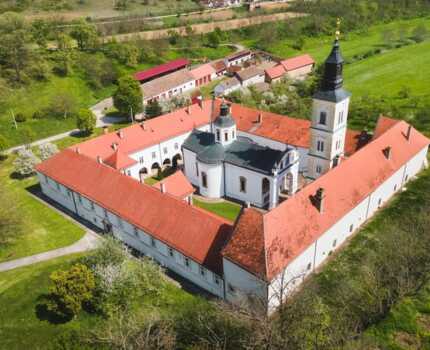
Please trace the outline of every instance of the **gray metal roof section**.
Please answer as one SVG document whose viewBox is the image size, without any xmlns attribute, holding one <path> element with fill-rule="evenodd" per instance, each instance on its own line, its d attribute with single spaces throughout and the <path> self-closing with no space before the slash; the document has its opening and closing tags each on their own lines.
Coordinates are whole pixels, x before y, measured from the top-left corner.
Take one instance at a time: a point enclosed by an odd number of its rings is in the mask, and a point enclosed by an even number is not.
<svg viewBox="0 0 430 350">
<path fill-rule="evenodd" d="M 196 153 L 198 161 L 208 164 L 219 164 L 223 161 L 237 166 L 268 175 L 271 175 L 273 170 L 289 150 L 283 151 L 275 150 L 268 147 L 258 145 L 248 138 L 242 137 L 238 137 L 236 141 L 232 142 L 229 146 L 223 146 L 215 141 L 214 135 L 211 133 L 194 130 L 186 140 L 183 145 L 184 148 Z"/>
<path fill-rule="evenodd" d="M 231 127 L 235 125 L 235 121 L 232 117 L 230 113 L 230 106 L 223 102 L 220 108 L 220 114 L 216 119 L 214 122 L 214 125 L 219 126 L 217 127 L 224 128 Z"/>
<path fill-rule="evenodd" d="M 339 102 L 351 96 L 351 93 L 347 91 L 342 88 L 339 89 L 326 91 L 319 91 L 314 94 L 313 98 L 320 100 L 322 100 L 332 102 Z"/>
</svg>

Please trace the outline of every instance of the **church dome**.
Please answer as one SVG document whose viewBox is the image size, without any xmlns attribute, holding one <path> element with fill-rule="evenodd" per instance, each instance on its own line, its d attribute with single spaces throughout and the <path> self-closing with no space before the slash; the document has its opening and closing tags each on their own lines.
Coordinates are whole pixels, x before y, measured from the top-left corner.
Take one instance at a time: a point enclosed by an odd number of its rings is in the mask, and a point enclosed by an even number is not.
<svg viewBox="0 0 430 350">
<path fill-rule="evenodd" d="M 225 151 L 223 146 L 222 145 L 218 143 L 214 143 L 198 154 L 197 159 L 199 161 L 206 164 L 216 164 L 221 163 L 224 159 L 225 155 Z"/>
<path fill-rule="evenodd" d="M 231 127 L 235 125 L 235 122 L 230 113 L 230 109 L 229 105 L 224 102 L 221 105 L 220 110 L 220 114 L 216 120 L 214 121 L 214 125 L 221 128 L 226 128 Z"/>
</svg>

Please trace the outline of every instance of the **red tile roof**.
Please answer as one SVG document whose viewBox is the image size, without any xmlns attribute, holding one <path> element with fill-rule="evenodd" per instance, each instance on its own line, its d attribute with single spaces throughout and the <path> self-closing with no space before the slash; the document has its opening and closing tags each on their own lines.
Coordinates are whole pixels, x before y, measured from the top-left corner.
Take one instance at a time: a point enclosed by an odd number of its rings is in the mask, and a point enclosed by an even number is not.
<svg viewBox="0 0 430 350">
<path fill-rule="evenodd" d="M 159 190 L 161 190 L 161 182 L 165 185 L 166 192 L 178 198 L 183 199 L 187 196 L 195 192 L 195 190 L 183 173 L 183 172 L 179 170 L 173 174 L 154 184 L 153 186 Z"/>
<path fill-rule="evenodd" d="M 194 78 L 196 80 L 201 79 L 208 76 L 211 76 L 216 73 L 216 71 L 214 67 L 210 64 L 204 64 L 200 66 L 191 70 L 190 69 L 190 73 Z"/>
<path fill-rule="evenodd" d="M 232 228 L 231 223 L 220 217 L 188 204 L 181 200 L 168 194 L 163 194 L 158 190 L 152 187 L 141 183 L 85 156 L 67 149 L 38 165 L 36 170 L 91 200 L 97 204 L 141 229 L 199 263 L 218 273 L 222 272 L 221 248 L 228 238 Z"/>
<path fill-rule="evenodd" d="M 136 80 L 142 81 L 146 80 L 177 70 L 186 66 L 191 62 L 185 58 L 181 58 L 151 68 L 144 71 L 137 72 L 134 76 Z"/>
<path fill-rule="evenodd" d="M 283 65 L 286 70 L 286 71 L 290 71 L 301 68 L 302 67 L 315 64 L 315 62 L 313 58 L 308 54 L 304 54 L 299 56 L 281 61 L 281 65 Z"/>
<path fill-rule="evenodd" d="M 265 71 L 267 75 L 271 80 L 279 78 L 283 76 L 286 72 L 285 68 L 281 65 L 277 65 L 277 66 L 272 67 L 265 70 Z"/>
<path fill-rule="evenodd" d="M 218 74 L 219 73 L 224 72 L 226 69 L 227 68 L 224 61 L 223 60 L 219 60 L 212 63 L 211 64 Z"/>
<path fill-rule="evenodd" d="M 383 116 L 380 116 L 376 125 L 374 133 L 373 138 L 376 138 L 383 134 L 389 129 L 401 121 Z"/>
<path fill-rule="evenodd" d="M 121 152 L 117 150 L 116 150 L 109 156 L 103 160 L 105 164 L 106 164 L 110 166 L 115 169 L 119 170 L 124 169 L 133 165 L 137 163 L 137 161 L 129 157 Z"/>
<path fill-rule="evenodd" d="M 210 121 L 212 104 L 211 100 L 204 100 L 201 108 L 198 104 L 190 105 L 188 114 L 185 108 L 179 109 L 173 112 L 144 122 L 145 130 L 138 123 L 122 129 L 122 138 L 119 132 L 112 132 L 70 147 L 74 150 L 79 147 L 80 152 L 95 159 L 100 156 L 104 159 L 112 155 L 112 144 L 116 143 L 119 151 L 128 155 L 176 136 L 189 132 L 194 128 L 206 125 Z M 231 110 L 239 130 L 298 147 L 308 148 L 310 143 L 310 120 L 293 118 L 269 112 L 264 112 L 232 103 Z M 353 138 L 356 132 L 347 130 L 346 149 L 351 150 L 356 149 L 357 139 Z M 216 100 L 215 116 L 219 111 L 221 100 Z M 259 113 L 263 116 L 262 124 L 257 123 Z"/>
<path fill-rule="evenodd" d="M 224 256 L 258 276 L 270 281 L 284 268 L 314 242 L 325 232 L 362 201 L 409 160 L 430 144 L 430 140 L 413 128 L 408 142 L 405 135 L 409 126 L 406 122 L 402 121 L 397 123 L 367 145 L 326 174 L 307 186 L 295 195 L 264 215 L 255 209 L 246 210 L 239 219 L 231 239 L 223 252 Z M 325 192 L 324 207 L 324 212 L 320 213 L 310 200 L 319 188 L 324 188 Z M 382 150 L 388 146 L 392 148 L 390 160 L 385 159 Z M 250 247 L 249 241 L 256 243 Z M 248 256 L 254 257 L 251 261 Z"/>
</svg>

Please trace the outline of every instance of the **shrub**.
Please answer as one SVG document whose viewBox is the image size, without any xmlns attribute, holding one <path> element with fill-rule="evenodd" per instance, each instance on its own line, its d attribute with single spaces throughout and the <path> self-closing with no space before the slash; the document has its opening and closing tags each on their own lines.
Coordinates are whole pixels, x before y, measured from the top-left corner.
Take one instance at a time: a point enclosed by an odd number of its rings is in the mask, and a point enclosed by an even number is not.
<svg viewBox="0 0 430 350">
<path fill-rule="evenodd" d="M 20 175 L 23 176 L 28 176 L 34 174 L 34 168 L 39 162 L 40 164 L 40 159 L 36 156 L 34 154 L 30 149 L 22 149 L 18 151 L 18 153 L 17 157 L 14 162 L 15 172 Z"/>
<path fill-rule="evenodd" d="M 41 111 L 35 111 L 32 116 L 32 118 L 37 120 L 38 119 L 43 119 L 44 117 L 44 113 Z"/>
<path fill-rule="evenodd" d="M 23 122 L 24 122 L 28 119 L 27 118 L 23 113 L 17 113 L 15 116 L 15 120 L 20 123 Z"/>
<path fill-rule="evenodd" d="M 56 145 L 51 143 L 46 143 L 44 144 L 39 146 L 39 151 L 41 160 L 45 160 L 50 158 L 57 153 L 58 153 L 58 149 Z"/>
<path fill-rule="evenodd" d="M 87 134 L 91 134 L 95 128 L 97 119 L 92 111 L 88 109 L 81 109 L 78 114 L 77 117 L 77 128 L 83 132 Z"/>
<path fill-rule="evenodd" d="M 75 317 L 82 308 L 83 304 L 91 300 L 92 296 L 92 292 L 95 286 L 94 276 L 90 270 L 84 265 L 80 264 L 76 264 L 68 270 L 62 271 L 64 270 L 55 271 L 50 275 L 50 279 L 53 285 L 49 288 L 50 293 L 46 305 L 48 310 L 52 312 L 59 317 L 69 319 Z"/>
</svg>

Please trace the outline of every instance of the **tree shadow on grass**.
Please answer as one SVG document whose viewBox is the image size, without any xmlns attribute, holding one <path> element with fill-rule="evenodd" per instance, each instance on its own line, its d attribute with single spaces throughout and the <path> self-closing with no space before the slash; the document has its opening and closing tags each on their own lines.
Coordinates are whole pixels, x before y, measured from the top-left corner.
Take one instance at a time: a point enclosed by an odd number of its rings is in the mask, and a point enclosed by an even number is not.
<svg viewBox="0 0 430 350">
<path fill-rule="evenodd" d="M 73 316 L 62 316 L 55 313 L 48 309 L 47 303 L 52 299 L 49 294 L 41 294 L 37 299 L 37 303 L 35 307 L 35 312 L 38 319 L 42 321 L 46 321 L 52 324 L 58 325 L 59 324 L 64 324 L 72 320 Z"/>
</svg>

